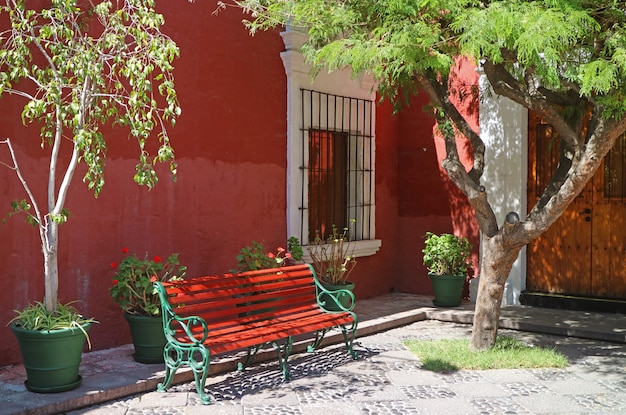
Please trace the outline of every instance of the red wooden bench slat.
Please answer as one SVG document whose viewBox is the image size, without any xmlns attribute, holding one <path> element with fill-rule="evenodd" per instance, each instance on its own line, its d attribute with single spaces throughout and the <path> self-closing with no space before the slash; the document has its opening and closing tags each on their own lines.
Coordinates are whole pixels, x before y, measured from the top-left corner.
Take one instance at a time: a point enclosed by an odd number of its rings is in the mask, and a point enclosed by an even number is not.
<svg viewBox="0 0 626 415">
<path fill-rule="evenodd" d="M 240 326 L 253 327 L 262 326 L 266 324 L 262 321 L 267 321 L 269 316 L 274 321 L 283 321 L 295 318 L 298 316 L 304 316 L 320 314 L 321 312 L 317 304 L 308 303 L 287 310 L 273 311 L 245 316 L 237 316 L 230 319 L 225 319 L 212 322 L 211 327 L 210 336 L 215 336 L 221 334 L 223 330 L 237 330 Z M 201 328 L 197 328 L 198 332 Z"/>
<path fill-rule="evenodd" d="M 284 339 L 291 335 L 292 336 L 309 333 L 320 329 L 329 328 L 341 324 L 348 324 L 352 321 L 350 317 L 345 317 L 338 319 L 329 314 L 323 315 L 317 313 L 313 315 L 304 315 L 298 314 L 296 318 L 269 325 L 234 326 L 229 330 L 213 332 L 204 343 L 209 348 L 212 353 L 217 354 L 223 353 L 268 342 L 271 342 Z M 185 342 L 185 337 L 181 336 L 178 341 Z"/>
<path fill-rule="evenodd" d="M 217 300 L 222 307 L 235 307 L 240 304 L 244 304 L 251 301 L 260 301 L 280 298 L 309 297 L 313 295 L 312 284 L 302 286 L 285 286 L 284 289 L 268 291 L 259 289 L 255 292 L 247 292 L 246 294 L 226 292 L 222 292 L 219 296 L 217 294 L 213 295 L 210 302 L 206 297 L 198 296 L 188 296 L 187 300 L 176 305 L 175 309 L 177 314 L 182 315 L 186 315 L 201 312 L 202 309 L 210 309 L 206 304 L 214 304 Z"/>
<path fill-rule="evenodd" d="M 309 287 L 314 285 L 314 281 L 312 277 L 304 278 L 291 278 L 287 279 L 267 281 L 263 284 L 254 284 L 247 281 L 229 281 L 221 285 L 215 285 L 208 287 L 204 285 L 196 286 L 194 291 L 189 291 L 185 289 L 178 289 L 166 287 L 167 291 L 171 296 L 169 300 L 171 305 L 199 302 L 203 302 L 220 299 L 225 296 L 247 295 L 257 293 L 261 291 L 279 291 L 300 286 L 305 287 Z"/>
<path fill-rule="evenodd" d="M 288 271 L 283 271 L 286 267 L 269 270 L 248 271 L 237 274 L 229 274 L 204 276 L 182 281 L 177 281 L 163 282 L 162 285 L 167 289 L 168 293 L 175 294 L 179 292 L 190 291 L 200 291 L 214 287 L 221 287 L 236 286 L 244 281 L 248 281 L 253 284 L 258 283 L 278 278 L 287 273 L 290 279 L 294 279 L 297 277 L 312 278 L 307 265 L 292 266 Z"/>
<path fill-rule="evenodd" d="M 250 311 L 250 309 L 241 309 L 254 303 L 260 308 L 264 308 L 261 302 L 272 300 L 273 306 L 280 306 L 283 298 L 286 304 L 299 301 L 315 301 L 314 291 L 311 286 L 304 286 L 304 287 L 289 288 L 284 290 L 253 294 L 249 293 L 245 296 L 233 295 L 226 293 L 220 296 L 214 296 L 211 301 L 197 302 L 195 298 L 191 298 L 185 303 L 175 308 L 177 314 L 184 316 L 195 315 L 206 316 L 215 313 L 217 316 L 229 309 L 239 312 L 244 311 Z M 221 308 L 216 310 L 213 305 L 218 300 Z"/>
<path fill-rule="evenodd" d="M 309 304 L 309 305 L 298 307 L 288 312 L 278 313 L 268 313 L 273 318 L 263 320 L 263 314 L 255 315 L 243 318 L 222 321 L 218 324 L 211 325 L 211 330 L 209 334 L 210 339 L 218 338 L 233 332 L 244 330 L 268 327 L 272 330 L 271 326 L 296 320 L 301 320 L 315 316 L 328 316 L 334 321 L 338 321 L 339 317 L 335 314 L 323 313 L 316 304 Z M 202 331 L 199 327 L 194 330 L 195 334 L 200 335 Z M 351 321 L 351 317 L 347 317 L 348 321 Z M 342 318 L 340 321 L 344 321 Z"/>
</svg>

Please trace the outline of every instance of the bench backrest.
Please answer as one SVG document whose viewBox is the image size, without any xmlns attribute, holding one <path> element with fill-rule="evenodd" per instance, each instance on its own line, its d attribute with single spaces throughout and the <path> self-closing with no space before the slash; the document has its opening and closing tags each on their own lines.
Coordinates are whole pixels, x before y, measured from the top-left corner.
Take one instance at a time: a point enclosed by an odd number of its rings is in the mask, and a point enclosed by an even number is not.
<svg viewBox="0 0 626 415">
<path fill-rule="evenodd" d="M 314 272 L 308 264 L 220 275 L 198 277 L 186 280 L 162 283 L 172 310 L 180 317 L 200 316 L 213 328 L 221 324 L 228 325 L 233 323 L 242 324 L 250 323 L 272 317 L 290 314 L 294 312 L 318 307 L 316 297 L 316 284 Z"/>
</svg>

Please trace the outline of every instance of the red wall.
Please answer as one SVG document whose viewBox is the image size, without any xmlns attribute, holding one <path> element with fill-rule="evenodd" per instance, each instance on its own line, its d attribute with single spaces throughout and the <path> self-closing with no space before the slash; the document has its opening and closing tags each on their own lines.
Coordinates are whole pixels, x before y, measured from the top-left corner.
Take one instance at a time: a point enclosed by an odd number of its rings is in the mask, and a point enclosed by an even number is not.
<svg viewBox="0 0 626 415">
<path fill-rule="evenodd" d="M 445 144 L 432 116 L 426 108 L 429 101 L 424 92 L 413 99 L 410 106 L 402 110 L 399 117 L 398 172 L 398 254 L 402 260 L 398 262 L 398 275 L 403 276 L 398 279 L 396 288 L 400 291 L 407 292 L 432 294 L 432 288 L 425 268 L 422 262 L 422 250 L 424 246 L 424 234 L 428 231 L 435 233 L 450 233 L 467 237 L 474 246 L 473 269 L 470 273 L 477 274 L 478 262 L 479 230 L 473 215 L 473 211 L 467 199 L 449 179 L 441 166 L 441 162 L 445 157 Z M 451 97 L 473 128 L 478 132 L 478 97 L 477 93 L 478 79 L 474 66 L 464 60 L 459 60 L 454 69 L 451 78 L 456 86 L 453 90 L 459 93 Z M 461 159 L 469 171 L 472 160 L 467 140 L 457 133 L 457 145 Z M 468 287 L 466 283 L 464 295 L 468 296 Z M 459 96 L 465 97 L 462 101 Z"/>
<path fill-rule="evenodd" d="M 252 38 L 241 24 L 243 14 L 231 8 L 214 17 L 215 3 L 178 1 L 158 3 L 167 23 L 163 29 L 178 43 L 182 54 L 175 64 L 176 85 L 183 111 L 177 125 L 169 130 L 179 166 L 176 184 L 168 177 L 166 168 L 159 168 L 161 182 L 150 192 L 132 182 L 137 148 L 122 129 L 106 129 L 109 146 L 105 177 L 106 186 L 97 200 L 81 181 L 84 165 L 75 177 L 66 206 L 73 214 L 60 231 L 60 301 L 79 300 L 78 309 L 101 322 L 92 329 L 91 337 L 95 350 L 131 342 L 123 316 L 107 293 L 113 276 L 109 263 L 121 260 L 121 247 L 127 247 L 133 252 L 164 256 L 177 251 L 190 276 L 225 272 L 234 267 L 239 249 L 254 240 L 263 242 L 269 250 L 285 244 L 286 128 L 286 78 L 279 54 L 284 48 L 277 32 L 259 33 Z M 452 231 L 457 208 L 450 208 L 445 190 L 448 186 L 437 165 L 432 120 L 421 111 L 422 100 L 398 115 L 393 115 L 389 103 L 378 107 L 376 162 L 376 231 L 383 248 L 374 256 L 360 259 L 355 272 L 357 298 L 367 298 L 394 290 L 429 293 L 421 263 L 422 235 L 427 231 Z M 4 283 L 0 300 L 0 366 L 20 361 L 17 345 L 6 324 L 14 315 L 13 311 L 43 297 L 43 262 L 37 233 L 16 216 L 0 227 L 0 266 Z M 26 128 L 20 125 L 21 101 L 6 96 L 0 100 L 0 132 L 14 141 L 24 174 L 35 185 L 37 194 L 44 193 L 48 154 L 39 147 L 38 124 Z M 0 218 L 9 208 L 9 201 L 25 196 L 13 172 L 0 166 Z M 6 148 L 0 146 L 0 161 L 7 161 Z"/>
</svg>

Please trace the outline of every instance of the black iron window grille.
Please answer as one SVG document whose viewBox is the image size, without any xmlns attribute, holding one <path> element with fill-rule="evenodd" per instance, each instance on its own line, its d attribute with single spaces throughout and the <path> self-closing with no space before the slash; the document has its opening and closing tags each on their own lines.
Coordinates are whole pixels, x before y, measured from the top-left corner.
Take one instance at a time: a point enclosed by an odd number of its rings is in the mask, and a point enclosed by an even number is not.
<svg viewBox="0 0 626 415">
<path fill-rule="evenodd" d="M 347 227 L 350 240 L 367 240 L 373 237 L 373 149 L 374 144 L 372 127 L 373 101 L 324 93 L 311 90 L 301 89 L 301 139 L 302 157 L 300 166 L 302 191 L 300 203 L 301 221 L 300 239 L 305 244 L 314 240 L 317 235 L 324 238 L 331 234 L 333 225 L 341 232 Z"/>
</svg>

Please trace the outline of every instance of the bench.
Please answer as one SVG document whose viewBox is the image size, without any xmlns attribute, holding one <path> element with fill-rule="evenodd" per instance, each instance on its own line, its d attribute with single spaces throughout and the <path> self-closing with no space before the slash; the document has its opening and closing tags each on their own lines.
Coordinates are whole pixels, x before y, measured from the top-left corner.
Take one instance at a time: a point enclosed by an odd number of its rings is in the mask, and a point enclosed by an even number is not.
<svg viewBox="0 0 626 415">
<path fill-rule="evenodd" d="M 167 341 L 164 351 L 166 370 L 164 381 L 157 386 L 158 391 L 163 392 L 170 386 L 178 368 L 186 364 L 193 372 L 197 391 L 203 404 L 210 404 L 210 399 L 204 390 L 212 356 L 243 350 L 247 351 L 245 361 L 238 364 L 242 371 L 264 345 L 272 345 L 277 352 L 279 365 L 286 380 L 290 378 L 288 362 L 295 336 L 315 333 L 307 350 L 311 352 L 318 347 L 329 330 L 337 328 L 342 331 L 348 353 L 356 360 L 357 356 L 352 347 L 356 332 L 358 320 L 353 310 L 355 303 L 354 295 L 348 290 L 329 291 L 320 284 L 312 267 L 307 264 L 212 276 L 205 276 L 180 281 L 158 282 L 154 283 L 160 299 L 165 336 Z"/>
</svg>

